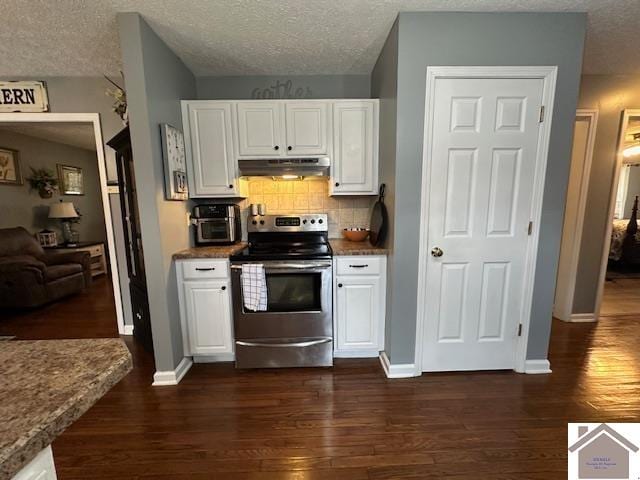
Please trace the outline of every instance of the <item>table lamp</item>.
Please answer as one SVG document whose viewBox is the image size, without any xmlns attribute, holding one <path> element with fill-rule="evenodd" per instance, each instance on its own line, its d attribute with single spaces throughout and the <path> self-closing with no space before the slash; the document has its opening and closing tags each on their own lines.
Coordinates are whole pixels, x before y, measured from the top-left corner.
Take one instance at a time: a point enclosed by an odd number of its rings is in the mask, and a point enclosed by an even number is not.
<svg viewBox="0 0 640 480">
<path fill-rule="evenodd" d="M 73 238 L 70 219 L 79 217 L 72 202 L 68 202 L 60 201 L 61 202 L 50 205 L 49 210 L 49 218 L 61 219 L 63 231 L 63 236 L 66 244 L 69 245 L 73 243 Z"/>
</svg>

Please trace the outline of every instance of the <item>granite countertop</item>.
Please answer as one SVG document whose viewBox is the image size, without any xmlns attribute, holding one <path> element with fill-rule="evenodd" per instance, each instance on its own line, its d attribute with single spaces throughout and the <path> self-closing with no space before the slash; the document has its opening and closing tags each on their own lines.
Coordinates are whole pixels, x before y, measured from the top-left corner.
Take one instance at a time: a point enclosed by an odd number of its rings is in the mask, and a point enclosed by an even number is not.
<svg viewBox="0 0 640 480">
<path fill-rule="evenodd" d="M 192 259 L 221 258 L 227 258 L 241 251 L 247 246 L 247 242 L 241 242 L 231 245 L 212 246 L 200 247 L 195 247 L 180 251 L 173 254 L 173 260 Z"/>
<path fill-rule="evenodd" d="M 83 414 L 132 369 L 131 355 L 123 341 L 116 338 L 108 339 L 7 341 L 0 341 L 0 479 L 9 479 Z"/>
<path fill-rule="evenodd" d="M 388 249 L 372 246 L 367 238 L 364 242 L 355 242 L 344 239 L 329 239 L 329 242 L 332 248 L 334 256 L 357 255 L 388 255 Z"/>
</svg>

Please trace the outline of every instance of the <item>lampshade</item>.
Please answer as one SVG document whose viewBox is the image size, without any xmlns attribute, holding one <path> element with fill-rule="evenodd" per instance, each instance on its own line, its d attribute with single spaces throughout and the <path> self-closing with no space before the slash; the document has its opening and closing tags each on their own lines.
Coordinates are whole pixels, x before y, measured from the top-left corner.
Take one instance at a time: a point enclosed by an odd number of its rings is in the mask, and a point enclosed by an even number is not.
<svg viewBox="0 0 640 480">
<path fill-rule="evenodd" d="M 68 218 L 74 218 L 79 217 L 72 202 L 60 202 L 51 205 L 49 211 L 49 218 L 59 218 L 63 219 Z"/>
</svg>

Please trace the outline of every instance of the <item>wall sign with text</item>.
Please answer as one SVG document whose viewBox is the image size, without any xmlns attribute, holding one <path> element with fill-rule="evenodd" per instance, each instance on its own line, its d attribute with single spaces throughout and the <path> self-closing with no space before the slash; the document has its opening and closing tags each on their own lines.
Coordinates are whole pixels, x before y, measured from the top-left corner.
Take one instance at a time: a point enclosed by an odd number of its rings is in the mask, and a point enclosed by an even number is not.
<svg viewBox="0 0 640 480">
<path fill-rule="evenodd" d="M 39 81 L 0 81 L 0 113 L 21 112 L 36 113 L 49 111 L 49 104 L 47 91 L 45 82 Z"/>
</svg>

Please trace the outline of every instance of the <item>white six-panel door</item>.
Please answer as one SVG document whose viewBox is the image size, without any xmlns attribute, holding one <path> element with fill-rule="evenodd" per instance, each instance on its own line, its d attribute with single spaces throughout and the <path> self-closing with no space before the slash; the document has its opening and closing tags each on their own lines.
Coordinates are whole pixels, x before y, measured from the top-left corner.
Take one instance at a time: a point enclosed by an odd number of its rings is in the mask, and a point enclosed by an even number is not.
<svg viewBox="0 0 640 480">
<path fill-rule="evenodd" d="M 426 270 L 426 297 L 422 363 L 422 371 L 514 369 L 516 341 L 521 317 L 529 228 L 531 217 L 544 80 L 540 78 L 437 78 L 433 97 L 431 167 L 428 191 L 428 252 Z"/>
</svg>

